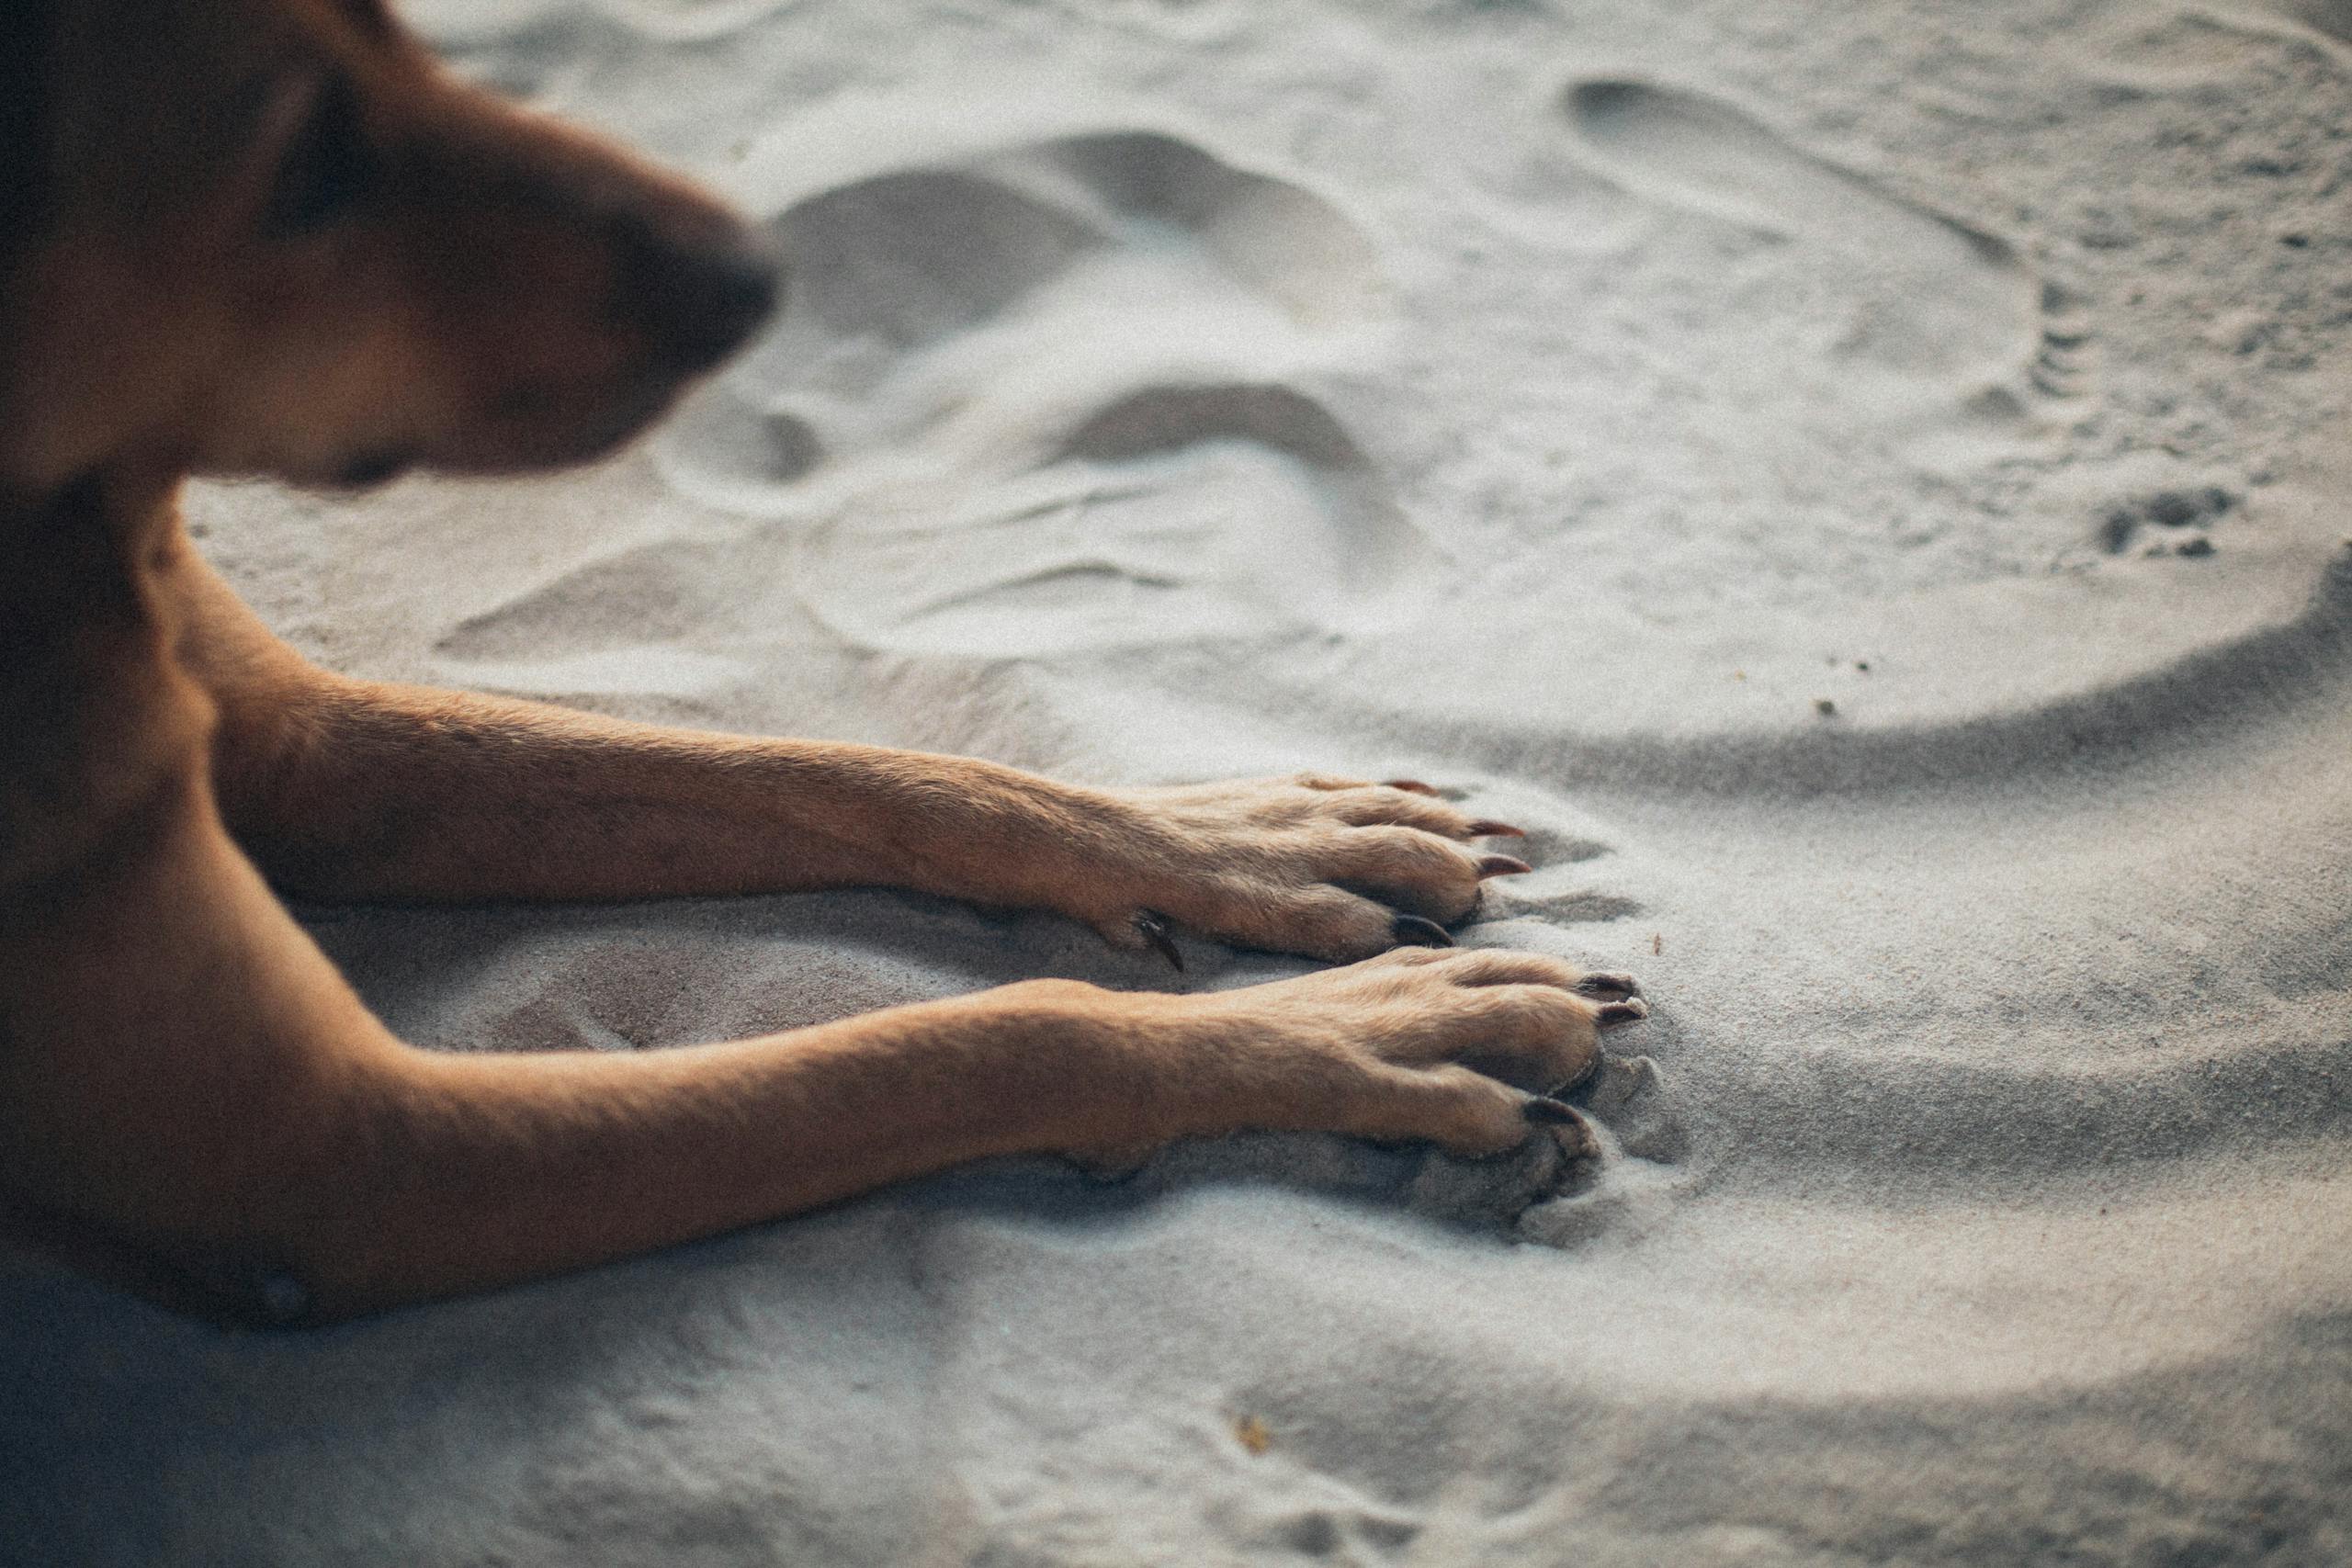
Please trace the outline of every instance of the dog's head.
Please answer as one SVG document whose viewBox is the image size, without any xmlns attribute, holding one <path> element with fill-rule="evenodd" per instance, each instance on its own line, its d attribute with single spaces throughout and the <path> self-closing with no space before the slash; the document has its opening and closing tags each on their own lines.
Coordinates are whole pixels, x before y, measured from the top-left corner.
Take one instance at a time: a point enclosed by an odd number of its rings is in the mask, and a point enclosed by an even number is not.
<svg viewBox="0 0 2352 1568">
<path fill-rule="evenodd" d="M 6 0 L 0 24 L 0 480 L 38 486 L 121 457 L 190 472 L 268 473 L 311 484 L 369 483 L 413 465 L 488 473 L 582 460 L 614 447 L 662 412 L 686 381 L 737 348 L 775 305 L 780 270 L 755 234 L 707 196 L 596 140 L 503 103 L 446 74 L 379 0 Z"/>
</svg>

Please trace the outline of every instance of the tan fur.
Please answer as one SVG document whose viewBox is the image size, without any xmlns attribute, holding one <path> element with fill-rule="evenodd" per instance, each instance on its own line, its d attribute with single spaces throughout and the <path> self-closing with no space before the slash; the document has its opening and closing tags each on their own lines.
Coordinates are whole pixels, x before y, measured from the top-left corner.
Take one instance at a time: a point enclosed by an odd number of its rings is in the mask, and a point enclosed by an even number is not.
<svg viewBox="0 0 2352 1568">
<path fill-rule="evenodd" d="M 0 158 L 0 1218 L 14 1234 L 169 1303 L 249 1322 L 313 1322 L 571 1268 L 793 1212 L 983 1155 L 1021 1151 L 1119 1159 L 1179 1136 L 1244 1127 L 1326 1129 L 1492 1153 L 1544 1122 L 1589 1154 L 1571 1112 L 1532 1098 L 1589 1070 L 1601 1026 L 1640 1016 L 1630 984 L 1531 955 L 1389 948 L 1474 908 L 1481 877 L 1515 865 L 1464 847 L 1480 825 L 1420 789 L 1310 777 L 1161 790 L 1085 790 L 972 759 L 655 729 L 529 704 L 351 681 L 313 667 L 269 634 L 191 549 L 175 508 L 185 474 L 262 472 L 301 482 L 373 479 L 411 463 L 470 472 L 537 468 L 594 456 L 639 430 L 764 313 L 774 264 L 732 217 L 675 179 L 452 81 L 370 0 L 36 0 L 0 28 L 43 110 Z M 601 898 L 882 885 L 1065 913 L 1143 953 L 1153 919 L 1250 945 L 1362 963 L 1241 991 L 1178 996 L 1044 980 L 735 1043 L 639 1054 L 433 1055 L 394 1041 L 280 906 L 271 886 L 332 899 Z"/>
</svg>

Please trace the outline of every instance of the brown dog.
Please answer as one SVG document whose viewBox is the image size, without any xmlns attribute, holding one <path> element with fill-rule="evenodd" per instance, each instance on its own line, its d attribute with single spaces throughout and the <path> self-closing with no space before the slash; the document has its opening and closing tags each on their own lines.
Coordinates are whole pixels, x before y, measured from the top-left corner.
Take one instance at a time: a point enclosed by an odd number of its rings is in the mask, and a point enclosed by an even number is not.
<svg viewBox="0 0 2352 1568">
<path fill-rule="evenodd" d="M 184 475 L 269 473 L 299 483 L 368 483 L 412 465 L 479 473 L 585 460 L 634 434 L 769 313 L 779 266 L 733 217 L 675 179 L 447 78 L 376 0 L 14 0 L 0 21 L 0 1212 L 8 1228 L 162 1301 L 246 1322 L 312 1322 L 575 1267 L 789 1213 L 982 1155 L 1037 1150 L 1113 1159 L 1181 1136 L 1238 1128 L 1323 1129 L 1493 1153 L 1547 1122 L 1578 1154 L 1589 1134 L 1549 1091 L 1590 1069 L 1601 1026 L 1642 1015 L 1631 984 L 1525 953 L 1428 952 L 1476 903 L 1482 876 L 1526 868 L 1464 846 L 1492 831 L 1419 788 L 1313 777 L 1124 793 L 1073 787 L 980 761 L 851 746 L 697 736 L 501 700 L 353 682 L 312 667 L 271 636 L 192 551 L 176 515 Z M 1121 993 L 1051 979 L 735 1043 L 636 1054 L 434 1055 L 393 1040 L 281 907 L 267 885 L 330 899 L 593 898 L 885 885 L 1069 914 L 1126 948 L 1173 951 L 1166 925 L 1352 965 L 1210 995 Z"/>
</svg>

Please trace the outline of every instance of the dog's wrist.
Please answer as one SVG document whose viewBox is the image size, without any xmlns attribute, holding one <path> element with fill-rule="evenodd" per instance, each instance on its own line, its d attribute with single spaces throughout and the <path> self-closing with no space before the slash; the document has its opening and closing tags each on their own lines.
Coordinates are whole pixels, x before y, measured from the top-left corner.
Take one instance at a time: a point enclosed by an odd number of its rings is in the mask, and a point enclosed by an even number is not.
<svg viewBox="0 0 2352 1568">
<path fill-rule="evenodd" d="M 1133 1147 L 1250 1129 L 1303 1128 L 1325 1124 L 1330 1107 L 1319 1103 L 1336 1086 L 1313 1066 L 1333 1055 L 1313 1032 L 1251 1005 L 1252 988 L 1203 993 L 1122 992 L 1063 981 L 1046 983 L 1069 987 L 1053 998 L 1091 1038 L 1087 1054 L 1103 1076 L 1091 1099 L 1095 1113 L 1087 1134 L 1091 1148 Z"/>
<path fill-rule="evenodd" d="M 1084 919 L 1117 901 L 1126 863 L 1136 860 L 1153 830 L 1147 813 L 1114 794 L 989 763 L 968 763 L 969 772 L 953 782 L 961 796 L 961 809 L 931 813 L 917 874 L 935 880 L 926 889 L 988 904 L 1050 909 Z"/>
</svg>

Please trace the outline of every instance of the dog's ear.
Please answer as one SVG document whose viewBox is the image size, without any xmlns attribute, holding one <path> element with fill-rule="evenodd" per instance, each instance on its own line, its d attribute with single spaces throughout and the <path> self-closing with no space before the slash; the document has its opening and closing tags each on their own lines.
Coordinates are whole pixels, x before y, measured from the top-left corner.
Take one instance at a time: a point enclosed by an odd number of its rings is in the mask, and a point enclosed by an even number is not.
<svg viewBox="0 0 2352 1568">
<path fill-rule="evenodd" d="M 51 130 L 49 101 L 55 32 L 54 0 L 8 0 L 0 9 L 0 287 L 12 276 L 31 238 L 43 231 L 50 197 Z"/>
</svg>

